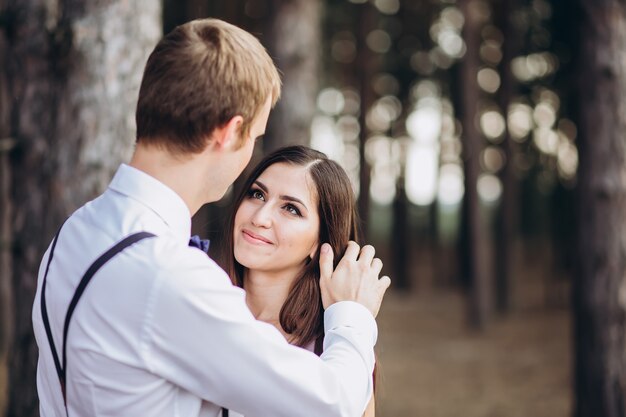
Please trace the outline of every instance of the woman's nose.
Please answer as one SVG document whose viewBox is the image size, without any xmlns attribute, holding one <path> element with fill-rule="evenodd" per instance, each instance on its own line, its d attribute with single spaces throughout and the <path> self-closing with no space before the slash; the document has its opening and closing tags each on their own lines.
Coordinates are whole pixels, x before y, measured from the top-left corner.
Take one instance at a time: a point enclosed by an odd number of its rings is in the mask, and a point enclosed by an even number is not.
<svg viewBox="0 0 626 417">
<path fill-rule="evenodd" d="M 271 215 L 269 205 L 264 204 L 255 211 L 252 217 L 251 221 L 254 226 L 259 227 L 267 228 L 271 226 Z"/>
</svg>

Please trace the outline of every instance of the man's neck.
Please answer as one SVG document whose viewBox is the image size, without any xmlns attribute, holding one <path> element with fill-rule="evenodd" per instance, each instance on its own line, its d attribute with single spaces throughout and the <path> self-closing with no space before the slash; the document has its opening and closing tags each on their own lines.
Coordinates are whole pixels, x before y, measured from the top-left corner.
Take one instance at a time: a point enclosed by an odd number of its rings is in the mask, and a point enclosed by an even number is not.
<svg viewBox="0 0 626 417">
<path fill-rule="evenodd" d="M 138 144 L 133 155 L 129 165 L 144 172 L 158 180 L 170 188 L 180 196 L 187 206 L 192 216 L 197 212 L 202 205 L 206 203 L 202 192 L 205 188 L 207 177 L 204 173 L 205 167 L 196 155 L 188 155 L 176 156 L 166 150 L 156 146 Z"/>
</svg>

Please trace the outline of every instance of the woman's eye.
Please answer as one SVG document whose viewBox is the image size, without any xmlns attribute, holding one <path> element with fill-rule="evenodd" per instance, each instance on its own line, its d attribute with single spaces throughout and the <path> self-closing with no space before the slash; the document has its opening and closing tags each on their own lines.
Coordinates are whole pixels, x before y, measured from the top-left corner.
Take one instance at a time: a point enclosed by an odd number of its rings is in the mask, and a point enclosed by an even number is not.
<svg viewBox="0 0 626 417">
<path fill-rule="evenodd" d="M 262 192 L 261 191 L 257 189 L 254 189 L 249 191 L 249 195 L 250 197 L 255 199 L 264 200 L 264 196 Z"/>
<path fill-rule="evenodd" d="M 290 204 L 289 204 L 285 206 L 285 209 L 290 213 L 297 216 L 301 216 L 301 213 L 299 209 L 294 206 Z"/>
</svg>

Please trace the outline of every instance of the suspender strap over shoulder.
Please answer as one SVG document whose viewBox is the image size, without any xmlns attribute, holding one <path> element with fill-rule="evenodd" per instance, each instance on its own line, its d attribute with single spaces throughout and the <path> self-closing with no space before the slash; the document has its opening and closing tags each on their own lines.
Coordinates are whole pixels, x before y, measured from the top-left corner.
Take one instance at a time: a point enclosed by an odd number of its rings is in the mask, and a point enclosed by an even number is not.
<svg viewBox="0 0 626 417">
<path fill-rule="evenodd" d="M 116 255 L 128 247 L 146 238 L 154 237 L 154 234 L 147 232 L 139 232 L 128 236 L 116 244 L 99 257 L 88 269 L 81 279 L 69 305 L 65 318 L 63 332 L 62 355 L 62 363 L 60 360 L 54 342 L 51 330 L 46 304 L 45 294 L 47 277 L 60 232 L 60 228 L 52 244 L 43 279 L 41 294 L 41 303 L 42 317 L 46 333 L 54 361 L 55 366 L 63 394 L 64 403 L 66 404 L 66 393 L 65 389 L 66 381 L 66 344 L 69 327 L 73 313 L 78 303 L 86 288 L 98 270 Z"/>
<path fill-rule="evenodd" d="M 45 293 L 46 289 L 47 277 L 60 231 L 63 225 L 62 224 L 54 238 L 51 248 L 43 279 L 40 304 L 42 317 L 48 341 L 51 349 L 56 370 L 61 386 L 64 399 L 65 397 L 65 390 L 63 372 L 56 350 L 49 322 L 49 317 L 48 317 Z"/>
</svg>

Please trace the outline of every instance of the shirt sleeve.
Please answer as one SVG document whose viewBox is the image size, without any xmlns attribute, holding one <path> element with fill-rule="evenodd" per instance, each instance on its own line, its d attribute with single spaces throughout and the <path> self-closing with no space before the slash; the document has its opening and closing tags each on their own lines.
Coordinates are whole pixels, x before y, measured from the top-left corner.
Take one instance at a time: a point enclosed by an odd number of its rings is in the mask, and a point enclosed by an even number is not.
<svg viewBox="0 0 626 417">
<path fill-rule="evenodd" d="M 244 291 L 232 285 L 223 270 L 199 251 L 189 250 L 185 252 L 184 269 L 176 265 L 169 268 L 161 268 L 150 294 L 142 333 L 143 349 L 146 366 L 149 370 L 207 401 L 238 411 L 247 417 L 262 416 L 294 416 L 306 409 L 306 415 L 335 416 L 361 416 L 373 389 L 372 376 L 374 364 L 373 348 L 377 335 L 376 323 L 368 310 L 355 302 L 342 302 L 329 307 L 325 313 L 325 330 L 324 353 L 319 357 L 303 349 L 289 345 L 281 334 L 271 325 L 255 320 L 246 305 Z"/>
</svg>

